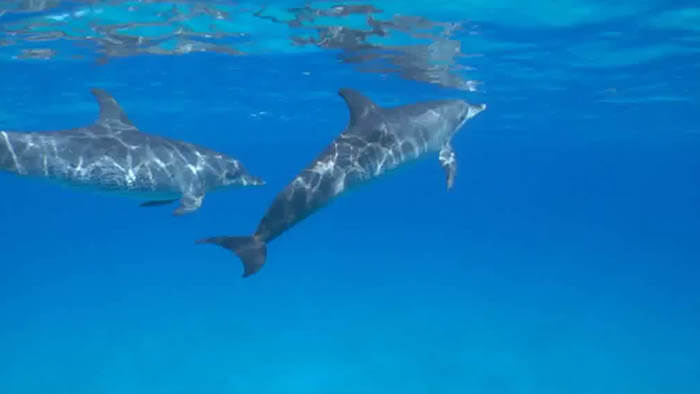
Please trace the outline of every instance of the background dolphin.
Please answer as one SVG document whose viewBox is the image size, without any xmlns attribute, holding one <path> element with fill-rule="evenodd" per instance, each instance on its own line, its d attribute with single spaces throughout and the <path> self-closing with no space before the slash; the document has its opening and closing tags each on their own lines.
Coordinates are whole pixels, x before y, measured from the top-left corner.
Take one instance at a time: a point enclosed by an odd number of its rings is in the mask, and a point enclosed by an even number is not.
<svg viewBox="0 0 700 394">
<path fill-rule="evenodd" d="M 451 137 L 468 121 L 486 108 L 485 104 L 471 105 L 462 100 L 442 100 L 388 108 L 381 108 L 357 91 L 349 89 L 341 89 L 338 94 L 345 100 L 350 112 L 350 120 L 346 129 L 306 168 L 289 183 L 276 197 L 252 236 L 238 237 L 221 236 L 202 239 L 196 243 L 213 243 L 231 250 L 240 257 L 244 265 L 244 277 L 254 274 L 264 265 L 267 251 L 266 244 L 350 188 L 382 175 L 388 171 L 431 152 L 436 153 L 446 173 L 447 189 L 452 187 L 456 172 L 456 157 L 451 145 Z"/>
<path fill-rule="evenodd" d="M 90 126 L 67 130 L 48 132 L 16 132 L 0 131 L 0 169 L 27 176 L 43 177 L 76 186 L 89 186 L 99 190 L 123 192 L 146 200 L 141 206 L 155 206 L 181 200 L 174 215 L 180 215 L 192 212 L 199 208 L 207 192 L 220 187 L 233 186 L 262 185 L 262 180 L 249 174 L 239 161 L 220 153 L 192 144 L 144 133 L 137 129 L 129 119 L 114 98 L 101 89 L 91 89 L 100 107 L 99 119 Z"/>
</svg>

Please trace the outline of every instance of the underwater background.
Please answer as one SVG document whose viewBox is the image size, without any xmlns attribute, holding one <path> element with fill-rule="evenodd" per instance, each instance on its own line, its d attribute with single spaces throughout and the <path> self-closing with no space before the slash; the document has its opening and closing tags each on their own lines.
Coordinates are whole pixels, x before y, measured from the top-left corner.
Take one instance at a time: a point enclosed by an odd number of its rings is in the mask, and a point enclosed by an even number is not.
<svg viewBox="0 0 700 394">
<path fill-rule="evenodd" d="M 107 194 L 90 193 L 2 172 L 0 181 L 0 393 L 148 394 L 295 393 L 691 394 L 700 392 L 700 7 L 693 1 L 460 1 L 272 2 L 262 7 L 253 2 L 59 1 L 7 0 L 0 4 L 0 129 L 44 131 L 78 127 L 94 122 L 98 109 L 89 88 L 100 87 L 111 93 L 141 130 L 206 146 L 231 155 L 268 182 L 264 187 L 227 190 L 208 194 L 200 211 L 174 218 L 171 207 L 139 208 L 139 201 Z M 489 108 L 466 125 L 453 140 L 459 166 L 454 188 L 448 192 L 437 157 L 428 158 L 341 197 L 269 244 L 267 265 L 256 275 L 243 279 L 241 261 L 223 249 L 193 243 L 210 235 L 252 233 L 274 196 L 346 126 L 349 112 L 336 90 L 343 87 L 358 89 L 384 107 L 442 98 L 462 98 Z"/>
</svg>

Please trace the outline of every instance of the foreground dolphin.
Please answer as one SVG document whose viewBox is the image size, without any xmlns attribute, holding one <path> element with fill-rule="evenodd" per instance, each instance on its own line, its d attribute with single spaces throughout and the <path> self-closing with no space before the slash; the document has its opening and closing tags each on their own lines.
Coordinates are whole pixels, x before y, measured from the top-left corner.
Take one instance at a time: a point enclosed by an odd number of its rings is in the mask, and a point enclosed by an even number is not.
<svg viewBox="0 0 700 394">
<path fill-rule="evenodd" d="M 128 195 L 148 199 L 140 206 L 157 206 L 181 200 L 173 214 L 180 215 L 198 210 L 207 191 L 226 186 L 263 185 L 262 180 L 249 174 L 238 161 L 230 157 L 196 145 L 144 133 L 137 129 L 114 99 L 103 90 L 93 88 L 92 92 L 98 102 L 100 111 L 98 120 L 90 126 L 54 132 L 14 132 L 0 131 L 0 169 L 23 175 L 48 178 L 75 186 L 88 186 L 104 191 L 124 192 Z"/>
<path fill-rule="evenodd" d="M 250 276 L 261 269 L 265 262 L 267 252 L 266 244 L 350 188 L 377 177 L 402 164 L 411 161 L 431 152 L 438 153 L 439 160 L 446 173 L 448 190 L 453 186 L 456 170 L 456 158 L 450 143 L 453 135 L 469 120 L 485 109 L 486 105 L 471 105 L 461 100 L 443 100 L 389 108 L 381 108 L 358 92 L 350 89 L 341 89 L 339 93 L 349 107 L 350 119 L 347 127 L 318 157 L 278 194 L 252 236 L 238 237 L 219 236 L 200 240 L 196 243 L 212 243 L 231 250 L 239 256 L 244 265 L 244 277 Z"/>
</svg>

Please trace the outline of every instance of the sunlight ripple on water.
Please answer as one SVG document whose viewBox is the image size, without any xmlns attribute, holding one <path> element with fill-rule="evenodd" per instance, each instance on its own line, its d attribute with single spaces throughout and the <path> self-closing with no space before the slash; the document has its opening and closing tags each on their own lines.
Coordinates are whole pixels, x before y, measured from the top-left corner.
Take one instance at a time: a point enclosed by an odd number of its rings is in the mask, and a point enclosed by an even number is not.
<svg viewBox="0 0 700 394">
<path fill-rule="evenodd" d="M 405 78 L 468 91 L 476 90 L 477 82 L 466 78 L 465 73 L 469 68 L 458 61 L 466 56 L 454 34 L 469 32 L 472 27 L 463 21 L 449 22 L 431 20 L 424 17 L 387 13 L 375 6 L 355 3 L 347 5 L 313 3 L 299 7 L 283 5 L 260 5 L 228 1 L 177 1 L 173 2 L 133 1 L 85 2 L 46 0 L 16 0 L 0 4 L 0 15 L 7 14 L 0 22 L 0 46 L 8 49 L 0 54 L 19 60 L 75 59 L 92 58 L 102 64 L 112 58 L 141 55 L 182 55 L 195 52 L 215 52 L 236 56 L 277 53 L 301 53 L 311 51 L 335 51 L 339 61 L 353 64 L 363 72 L 395 73 Z"/>
</svg>

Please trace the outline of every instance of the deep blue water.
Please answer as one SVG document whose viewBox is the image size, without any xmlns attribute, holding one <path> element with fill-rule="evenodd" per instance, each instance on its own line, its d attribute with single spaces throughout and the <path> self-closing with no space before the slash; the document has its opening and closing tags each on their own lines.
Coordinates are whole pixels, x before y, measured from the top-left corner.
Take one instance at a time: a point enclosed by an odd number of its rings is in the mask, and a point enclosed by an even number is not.
<svg viewBox="0 0 700 394">
<path fill-rule="evenodd" d="M 90 123 L 98 112 L 88 88 L 103 87 L 115 96 L 139 129 L 204 145 L 239 158 L 251 172 L 266 179 L 267 186 L 209 193 L 201 209 L 190 216 L 172 217 L 172 206 L 145 209 L 130 199 L 81 191 L 0 173 L 0 393 L 166 393 L 199 394 L 244 393 L 387 393 L 690 394 L 700 392 L 700 198 L 699 53 L 672 54 L 629 64 L 582 66 L 567 59 L 567 48 L 590 32 L 614 28 L 634 34 L 628 20 L 612 20 L 604 27 L 592 23 L 554 36 L 543 29 L 510 30 L 484 23 L 484 35 L 538 43 L 531 57 L 511 61 L 509 50 L 495 50 L 471 61 L 484 90 L 471 93 L 381 74 L 362 73 L 326 52 L 308 54 L 141 56 L 112 59 L 103 66 L 89 61 L 0 62 L 0 130 L 60 130 Z M 341 86 L 359 89 L 383 106 L 450 97 L 488 104 L 488 109 L 466 125 L 453 142 L 460 165 L 454 189 L 448 192 L 437 158 L 429 158 L 350 193 L 308 218 L 269 245 L 268 263 L 257 275 L 242 280 L 240 260 L 218 247 L 194 245 L 194 240 L 210 235 L 251 233 L 277 192 L 345 127 L 349 114 L 336 92 Z"/>
</svg>

